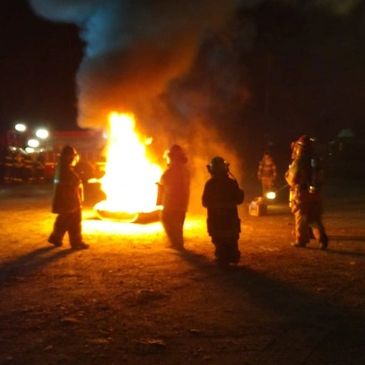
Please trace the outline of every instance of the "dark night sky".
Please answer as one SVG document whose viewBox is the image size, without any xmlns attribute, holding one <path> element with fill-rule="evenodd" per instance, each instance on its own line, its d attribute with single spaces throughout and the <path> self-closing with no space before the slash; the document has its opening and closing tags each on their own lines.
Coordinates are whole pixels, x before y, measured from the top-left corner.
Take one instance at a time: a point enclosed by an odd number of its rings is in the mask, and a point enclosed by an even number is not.
<svg viewBox="0 0 365 365">
<path fill-rule="evenodd" d="M 264 1 L 260 7 L 248 15 L 255 23 L 257 33 L 254 40 L 254 46 L 250 51 L 237 49 L 237 58 L 242 60 L 241 77 L 250 94 L 250 100 L 244 107 L 243 117 L 246 121 L 246 131 L 253 126 L 260 129 L 254 134 L 277 133 L 282 130 L 286 133 L 285 138 L 293 138 L 288 131 L 293 130 L 293 135 L 304 132 L 321 135 L 325 138 L 331 138 L 341 127 L 351 127 L 363 133 L 365 116 L 363 104 L 365 99 L 365 47 L 364 5 L 360 5 L 358 11 L 343 17 L 325 16 L 321 13 L 305 14 L 299 9 L 288 9 L 276 6 L 277 2 Z M 78 29 L 74 26 L 49 22 L 34 15 L 25 0 L 3 0 L 0 16 L 2 48 L 0 62 L 0 119 L 3 130 L 16 120 L 48 123 L 53 127 L 66 129 L 75 128 L 77 114 L 75 76 L 82 57 L 83 45 L 78 36 Z M 189 83 L 194 87 L 193 78 L 182 84 L 176 95 L 183 95 Z M 205 85 L 204 75 L 199 76 L 197 84 Z M 193 69 L 198 75 L 203 73 L 198 64 Z M 238 44 L 233 34 L 233 47 Z"/>
<path fill-rule="evenodd" d="M 76 119 L 75 73 L 81 60 L 82 52 L 82 45 L 78 37 L 77 28 L 70 25 L 52 23 L 35 16 L 25 0 L 4 0 L 0 3 L 2 8 L 0 15 L 1 32 L 0 81 L 0 120 L 3 129 L 17 120 L 21 120 L 36 124 L 45 123 L 58 128 L 74 128 Z"/>
</svg>

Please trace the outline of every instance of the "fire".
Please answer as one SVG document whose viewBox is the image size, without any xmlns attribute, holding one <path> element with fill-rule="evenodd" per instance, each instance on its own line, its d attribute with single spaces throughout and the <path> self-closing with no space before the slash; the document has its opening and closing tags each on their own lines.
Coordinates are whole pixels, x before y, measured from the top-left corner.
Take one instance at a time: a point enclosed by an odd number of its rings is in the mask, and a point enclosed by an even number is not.
<svg viewBox="0 0 365 365">
<path fill-rule="evenodd" d="M 162 172 L 159 166 L 150 162 L 148 158 L 146 148 L 147 140 L 143 142 L 141 136 L 139 136 L 135 129 L 135 117 L 131 114 L 112 112 L 109 116 L 109 128 L 106 165 L 105 174 L 101 180 L 101 186 L 106 195 L 106 199 L 95 206 L 95 210 L 113 212 L 123 212 L 131 214 L 136 214 L 142 212 L 150 212 L 156 210 L 157 184 L 160 178 Z"/>
</svg>

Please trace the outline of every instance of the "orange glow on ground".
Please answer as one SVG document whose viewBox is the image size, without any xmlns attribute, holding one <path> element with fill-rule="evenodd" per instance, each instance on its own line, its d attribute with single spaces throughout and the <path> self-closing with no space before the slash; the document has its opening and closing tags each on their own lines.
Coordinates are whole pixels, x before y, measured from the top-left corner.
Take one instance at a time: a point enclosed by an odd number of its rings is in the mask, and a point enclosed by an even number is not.
<svg viewBox="0 0 365 365">
<path fill-rule="evenodd" d="M 150 212 L 156 210 L 157 184 L 160 178 L 162 171 L 160 167 L 152 163 L 148 157 L 146 149 L 146 145 L 151 142 L 149 139 L 142 139 L 135 130 L 135 117 L 131 114 L 112 112 L 109 117 L 108 148 L 105 175 L 101 180 L 102 190 L 106 193 L 107 199 L 97 204 L 94 208 L 100 211 L 136 213 L 141 212 Z"/>
<path fill-rule="evenodd" d="M 84 219 L 82 223 L 83 228 L 82 229 L 84 234 L 90 236 L 102 234 L 108 234 L 126 236 L 130 237 L 134 236 L 143 235 L 152 236 L 160 234 L 164 236 L 164 231 L 160 222 L 144 224 L 127 223 L 109 220 L 103 220 L 95 219 L 95 215 L 91 212 L 84 212 Z M 206 238 L 206 226 L 205 217 L 201 216 L 189 216 L 186 220 L 184 226 L 184 235 L 187 239 L 190 236 L 198 235 Z"/>
<path fill-rule="evenodd" d="M 133 236 L 133 235 L 148 234 L 154 234 L 158 233 L 163 232 L 160 222 L 156 222 L 147 224 L 140 224 L 103 220 L 83 220 L 83 233 L 90 235 L 107 232 L 113 234 Z"/>
</svg>

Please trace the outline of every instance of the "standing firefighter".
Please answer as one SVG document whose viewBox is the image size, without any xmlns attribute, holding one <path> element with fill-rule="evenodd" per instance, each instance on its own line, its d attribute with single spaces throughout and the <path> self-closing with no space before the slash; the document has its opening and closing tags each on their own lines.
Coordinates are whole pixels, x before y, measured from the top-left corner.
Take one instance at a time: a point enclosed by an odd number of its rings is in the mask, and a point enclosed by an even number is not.
<svg viewBox="0 0 365 365">
<path fill-rule="evenodd" d="M 82 186 L 80 178 L 74 171 L 74 166 L 77 161 L 77 152 L 73 147 L 66 145 L 61 152 L 57 167 L 54 181 L 55 185 L 54 194 L 52 205 L 52 212 L 58 214 L 55 221 L 53 229 L 48 241 L 55 246 L 61 246 L 64 235 L 68 232 L 70 244 L 73 249 L 87 249 L 89 246 L 82 241 L 81 226 L 81 218 Z"/>
<path fill-rule="evenodd" d="M 215 247 L 215 253 L 218 263 L 225 265 L 232 263 L 237 264 L 240 259 L 240 252 L 238 246 L 238 242 L 240 231 L 240 220 L 238 214 L 237 206 L 243 202 L 244 198 L 244 192 L 240 189 L 236 180 L 230 177 L 229 164 L 221 157 L 218 156 L 213 158 L 207 166 L 207 168 L 212 177 L 206 182 L 202 197 L 202 205 L 207 208 L 207 228 L 210 236 Z"/>
<path fill-rule="evenodd" d="M 190 175 L 187 166 L 187 162 L 188 160 L 182 148 L 178 145 L 173 145 L 165 154 L 165 156 L 168 166 L 160 179 L 158 203 L 162 205 L 161 220 L 165 231 L 170 242 L 171 247 L 182 250 L 184 248 L 183 231 L 183 227 L 189 200 L 190 188 Z"/>
<path fill-rule="evenodd" d="M 295 220 L 295 241 L 292 246 L 299 247 L 304 247 L 309 243 L 311 236 L 311 232 L 313 231 L 314 236 L 318 241 L 322 250 L 327 249 L 328 243 L 328 239 L 322 221 L 322 198 L 321 193 L 322 173 L 319 161 L 313 150 L 312 141 L 308 136 L 304 135 L 292 144 L 292 162 L 289 166 L 289 168 L 285 175 L 286 180 L 290 187 L 290 199 L 289 204 Z"/>
<path fill-rule="evenodd" d="M 261 182 L 262 190 L 262 196 L 265 197 L 267 193 L 273 190 L 275 181 L 276 180 L 277 172 L 276 165 L 271 155 L 267 152 L 265 152 L 262 158 L 259 163 L 257 174 L 257 179 Z"/>
</svg>

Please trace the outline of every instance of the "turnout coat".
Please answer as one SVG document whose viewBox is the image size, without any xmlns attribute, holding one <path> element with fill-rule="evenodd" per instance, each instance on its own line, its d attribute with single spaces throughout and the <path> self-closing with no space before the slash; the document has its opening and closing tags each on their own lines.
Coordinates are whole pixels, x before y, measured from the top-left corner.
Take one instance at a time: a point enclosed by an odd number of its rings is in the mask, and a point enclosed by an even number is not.
<svg viewBox="0 0 365 365">
<path fill-rule="evenodd" d="M 72 166 L 59 163 L 57 167 L 54 182 L 54 192 L 52 204 L 52 212 L 58 214 L 63 214 L 72 213 L 81 210 L 82 194 L 82 185 L 81 180 L 74 170 Z"/>
<path fill-rule="evenodd" d="M 224 174 L 223 176 L 214 176 L 206 182 L 202 197 L 202 205 L 207 208 L 207 224 L 208 232 L 211 237 L 234 238 L 238 239 L 240 231 L 240 220 L 238 214 L 237 206 L 243 202 L 244 198 L 244 194 L 243 190 L 239 188 L 237 181 Z"/>
</svg>

